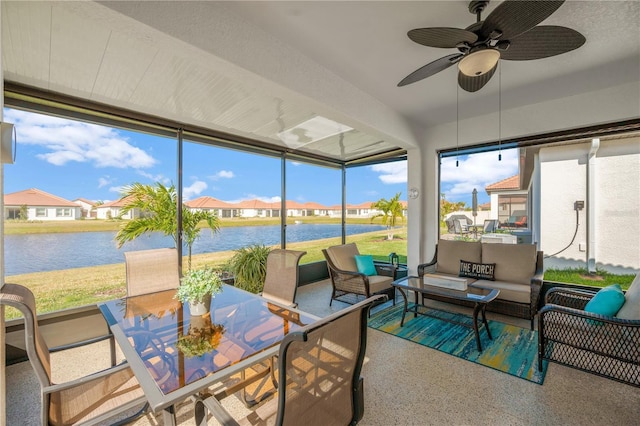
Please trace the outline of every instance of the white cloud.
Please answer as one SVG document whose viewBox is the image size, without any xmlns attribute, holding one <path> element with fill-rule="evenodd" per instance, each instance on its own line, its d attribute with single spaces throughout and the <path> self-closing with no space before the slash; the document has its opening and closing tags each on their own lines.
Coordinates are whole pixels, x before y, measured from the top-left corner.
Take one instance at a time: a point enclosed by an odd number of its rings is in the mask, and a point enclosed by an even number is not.
<svg viewBox="0 0 640 426">
<path fill-rule="evenodd" d="M 125 186 L 113 186 L 109 188 L 109 191 L 112 192 L 120 194 L 122 194 L 123 190 L 127 187 Z"/>
<path fill-rule="evenodd" d="M 172 181 L 170 179 L 161 174 L 156 174 L 156 175 L 142 171 L 143 170 L 138 170 L 137 173 L 138 174 L 142 176 L 147 178 L 155 183 L 159 182 L 165 185 L 169 185 Z"/>
<path fill-rule="evenodd" d="M 207 188 L 207 184 L 202 181 L 196 180 L 189 186 L 183 188 L 183 199 L 188 200 L 195 196 L 199 195 Z"/>
<path fill-rule="evenodd" d="M 114 182 L 114 178 L 113 180 L 110 176 L 103 176 L 105 177 L 100 177 L 98 180 L 98 188 L 101 188 L 110 184 Z"/>
<path fill-rule="evenodd" d="M 230 179 L 235 177 L 235 175 L 232 171 L 222 170 L 213 175 L 209 178 L 215 181 L 221 179 Z"/>
<path fill-rule="evenodd" d="M 379 179 L 385 184 L 390 184 L 407 183 L 407 161 L 400 161 L 398 162 L 386 163 L 370 166 L 373 172 L 380 173 Z"/>
<path fill-rule="evenodd" d="M 38 157 L 54 165 L 62 166 L 69 162 L 91 163 L 96 167 L 133 168 L 137 169 L 150 167 L 156 164 L 156 160 L 143 150 L 130 144 L 127 139 L 116 130 L 107 127 L 16 110 L 7 110 L 5 119 L 14 123 L 16 127 L 18 144 L 38 146 L 50 152 L 37 155 Z"/>
<path fill-rule="evenodd" d="M 455 195 L 470 195 L 474 188 L 480 193 L 484 191 L 486 186 L 515 175 L 518 173 L 518 149 L 510 149 L 506 150 L 502 150 L 502 160 L 498 161 L 498 152 L 496 151 L 473 154 L 468 156 L 462 156 L 458 157 L 458 167 L 456 167 L 456 156 L 442 159 L 441 168 L 441 182 L 443 187 L 450 188 L 445 191 L 445 197 L 453 201 Z"/>
</svg>

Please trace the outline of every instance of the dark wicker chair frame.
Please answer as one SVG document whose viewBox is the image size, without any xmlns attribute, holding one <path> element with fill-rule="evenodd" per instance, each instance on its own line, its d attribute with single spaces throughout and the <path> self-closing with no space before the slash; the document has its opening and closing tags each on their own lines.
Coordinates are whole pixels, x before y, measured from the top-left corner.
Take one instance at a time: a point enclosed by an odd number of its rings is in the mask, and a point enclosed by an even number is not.
<svg viewBox="0 0 640 426">
<path fill-rule="evenodd" d="M 329 274 L 332 284 L 332 292 L 330 304 L 335 300 L 350 304 L 354 304 L 372 296 L 379 294 L 387 295 L 388 299 L 393 301 L 395 306 L 395 288 L 391 286 L 374 294 L 370 291 L 369 280 L 368 276 L 362 273 L 342 270 L 337 268 L 324 248 L 322 251 L 327 262 Z M 392 277 L 395 281 L 397 270 L 393 264 L 385 264 L 375 263 L 377 275 Z"/>
<path fill-rule="evenodd" d="M 541 288 L 542 288 L 544 272 L 543 269 L 543 252 L 538 250 L 537 255 L 536 270 L 531 279 L 531 297 L 529 303 L 521 303 L 499 299 L 496 299 L 487 305 L 486 310 L 489 311 L 530 320 L 530 326 L 533 331 L 534 325 L 534 319 L 538 309 Z M 421 277 L 428 273 L 435 273 L 437 261 L 437 245 L 432 261 L 424 264 L 418 265 L 418 275 Z M 451 303 L 451 299 L 440 298 L 431 294 L 428 298 Z M 473 307 L 473 303 L 462 301 L 455 301 L 454 303 L 469 307 Z"/>
<path fill-rule="evenodd" d="M 629 320 L 595 314 L 583 311 L 586 305 L 597 292 L 591 291 L 555 287 L 547 292 L 544 305 L 539 312 L 538 321 L 539 332 L 538 361 L 540 370 L 544 359 L 634 386 L 640 387 L 640 320 Z"/>
</svg>

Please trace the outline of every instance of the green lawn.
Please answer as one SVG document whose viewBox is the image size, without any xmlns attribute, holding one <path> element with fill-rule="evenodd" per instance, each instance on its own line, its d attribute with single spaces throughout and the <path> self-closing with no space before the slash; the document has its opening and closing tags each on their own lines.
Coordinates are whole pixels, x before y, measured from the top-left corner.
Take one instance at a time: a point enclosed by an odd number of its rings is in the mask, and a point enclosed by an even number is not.
<svg viewBox="0 0 640 426">
<path fill-rule="evenodd" d="M 31 289 L 36 297 L 38 313 L 51 312 L 123 297 L 126 293 L 125 282 L 126 278 L 124 262 L 116 264 L 7 276 L 6 282 L 21 284 Z M 386 240 L 386 231 L 379 231 L 351 236 L 347 238 L 347 242 L 356 242 L 362 254 L 373 254 L 377 260 L 388 260 L 388 253 L 395 252 L 399 254 L 401 263 L 406 263 L 406 228 L 401 228 L 392 241 Z M 308 252 L 301 260 L 301 264 L 324 260 L 321 250 L 329 246 L 341 244 L 341 237 L 287 244 L 287 249 L 304 250 Z M 222 270 L 225 264 L 234 253 L 233 251 L 225 251 L 194 255 L 192 259 L 192 268 L 200 268 L 207 266 Z M 7 319 L 19 317 L 19 312 L 9 307 L 6 312 Z M 188 259 L 184 258 L 182 264 L 186 267 Z"/>
<path fill-rule="evenodd" d="M 544 280 L 549 281 L 566 283 L 570 283 L 601 288 L 613 284 L 619 284 L 623 290 L 627 289 L 635 278 L 635 274 L 616 275 L 598 269 L 594 275 L 590 275 L 586 268 L 577 268 L 575 269 L 558 270 L 556 269 L 547 269 L 544 274 Z"/>
</svg>

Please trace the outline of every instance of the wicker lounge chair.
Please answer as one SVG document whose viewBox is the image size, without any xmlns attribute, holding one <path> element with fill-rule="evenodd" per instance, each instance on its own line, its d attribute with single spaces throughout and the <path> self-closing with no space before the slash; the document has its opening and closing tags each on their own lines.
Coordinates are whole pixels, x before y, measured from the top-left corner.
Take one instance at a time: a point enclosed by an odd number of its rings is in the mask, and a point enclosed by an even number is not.
<svg viewBox="0 0 640 426">
<path fill-rule="evenodd" d="M 375 265 L 377 275 L 368 276 L 358 271 L 356 263 L 355 256 L 360 254 L 355 242 L 343 245 L 333 246 L 322 250 L 328 266 L 329 273 L 333 288 L 330 305 L 334 299 L 352 304 L 376 294 L 386 294 L 395 305 L 395 289 L 390 285 L 396 277 L 396 268 L 392 265 Z"/>
<path fill-rule="evenodd" d="M 304 424 L 308 426 L 342 425 L 355 424 L 362 418 L 364 411 L 363 381 L 360 374 L 365 355 L 368 311 L 373 304 L 386 299 L 380 294 L 331 315 L 298 331 L 288 334 L 281 343 L 278 360 L 280 388 L 277 397 L 254 411 L 245 419 L 235 420 L 212 395 L 204 395 L 195 402 L 196 424 L 204 424 L 207 408 L 222 425 Z"/>
<path fill-rule="evenodd" d="M 35 299 L 32 292 L 25 287 L 15 284 L 5 284 L 0 293 L 0 304 L 11 306 L 21 311 L 25 322 L 25 344 L 27 353 L 41 386 L 41 425 L 48 425 L 92 424 L 109 419 L 138 407 L 146 408 L 146 399 L 133 373 L 126 363 L 69 382 L 56 384 L 52 382 L 50 352 L 39 330 L 36 316 Z M 133 418 L 138 417 L 142 414 L 142 410 L 134 414 Z"/>
<path fill-rule="evenodd" d="M 545 303 L 539 312 L 538 319 L 539 334 L 538 359 L 540 370 L 544 359 L 635 386 L 640 388 L 640 318 L 636 318 L 640 312 L 638 303 L 640 299 L 640 275 L 638 275 L 626 294 L 629 311 L 634 313 L 627 318 L 622 318 L 620 311 L 617 317 L 605 316 L 584 311 L 586 304 L 595 296 L 596 292 L 563 288 L 553 288 L 545 295 Z M 634 300 L 629 296 L 635 294 Z"/>
</svg>

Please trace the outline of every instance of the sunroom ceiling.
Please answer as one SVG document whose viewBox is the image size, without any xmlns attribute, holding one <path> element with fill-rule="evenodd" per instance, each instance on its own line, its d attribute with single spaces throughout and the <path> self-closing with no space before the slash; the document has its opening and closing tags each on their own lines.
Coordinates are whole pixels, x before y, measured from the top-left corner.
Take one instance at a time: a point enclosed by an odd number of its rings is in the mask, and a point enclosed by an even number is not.
<svg viewBox="0 0 640 426">
<path fill-rule="evenodd" d="M 434 26 L 466 27 L 476 20 L 467 10 L 468 1 L 281 2 L 147 1 L 43 1 L 2 1 L 2 65 L 5 81 L 84 99 L 275 145 L 291 151 L 348 161 L 418 146 L 422 129 L 456 119 L 455 67 L 402 89 L 395 85 L 410 72 L 450 51 L 416 45 L 405 36 L 411 28 Z M 509 108 L 556 99 L 640 79 L 640 3 L 636 1 L 568 1 L 543 24 L 568 26 L 584 34 L 588 43 L 574 52 L 542 60 L 505 63 L 502 78 L 503 108 Z M 460 119 L 486 114 L 488 108 L 497 108 L 497 85 L 492 81 L 480 92 L 460 96 Z M 331 136 L 320 138 L 291 130 L 317 116 L 338 123 L 342 133 L 328 132 Z M 492 1 L 485 15 L 501 2 Z M 297 134 L 300 139 L 292 142 L 290 135 Z"/>
</svg>

